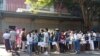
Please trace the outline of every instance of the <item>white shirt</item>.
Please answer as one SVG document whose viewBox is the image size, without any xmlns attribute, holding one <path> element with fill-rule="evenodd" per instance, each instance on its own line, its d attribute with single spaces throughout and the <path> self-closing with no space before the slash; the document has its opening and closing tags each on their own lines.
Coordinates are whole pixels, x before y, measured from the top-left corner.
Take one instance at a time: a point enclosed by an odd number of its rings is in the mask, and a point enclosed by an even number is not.
<svg viewBox="0 0 100 56">
<path fill-rule="evenodd" d="M 49 40 L 49 33 L 47 32 L 42 33 L 44 34 L 44 42 L 48 42 Z"/>
<path fill-rule="evenodd" d="M 71 42 L 74 38 L 74 34 L 70 33 L 70 40 Z"/>
<path fill-rule="evenodd" d="M 28 45 L 33 42 L 33 34 L 31 34 L 31 37 L 28 33 L 27 38 L 27 45 Z"/>
<path fill-rule="evenodd" d="M 98 35 L 95 33 L 93 33 L 93 36 L 96 37 Z"/>
<path fill-rule="evenodd" d="M 10 40 L 15 41 L 16 39 L 17 34 L 16 31 L 10 31 L 10 37 L 11 35 Z"/>
<path fill-rule="evenodd" d="M 78 38 L 82 38 L 83 36 L 83 34 L 82 33 L 78 33 L 77 36 Z"/>
<path fill-rule="evenodd" d="M 77 36 L 76 32 L 74 35 L 74 39 L 76 40 L 79 39 Z"/>
<path fill-rule="evenodd" d="M 85 38 L 85 34 L 82 34 L 81 41 L 80 43 L 83 44 L 87 43 L 86 42 Z"/>
<path fill-rule="evenodd" d="M 10 37 L 10 33 L 4 33 L 3 36 L 4 39 L 9 39 Z"/>
</svg>

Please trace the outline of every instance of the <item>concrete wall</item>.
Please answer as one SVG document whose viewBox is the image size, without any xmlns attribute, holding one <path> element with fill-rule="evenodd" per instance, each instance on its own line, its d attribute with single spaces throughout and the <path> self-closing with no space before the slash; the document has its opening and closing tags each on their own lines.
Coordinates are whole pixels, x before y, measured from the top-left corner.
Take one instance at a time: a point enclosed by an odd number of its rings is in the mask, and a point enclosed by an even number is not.
<svg viewBox="0 0 100 56">
<path fill-rule="evenodd" d="M 72 29 L 81 30 L 82 25 L 81 21 L 61 21 L 63 22 L 59 22 L 59 26 L 60 28 L 61 30 L 65 30 Z M 61 26 L 62 27 L 60 27 L 60 26 Z"/>
<path fill-rule="evenodd" d="M 54 20 L 45 20 L 41 19 L 37 19 L 32 21 L 32 25 L 34 29 L 44 28 L 48 28 L 52 29 L 53 28 L 57 28 L 58 26 L 58 21 Z"/>
<path fill-rule="evenodd" d="M 48 28 L 52 29 L 59 28 L 62 30 L 71 29 L 81 29 L 82 24 L 81 23 L 80 21 L 67 21 L 61 20 L 63 21 L 56 20 L 42 19 L 37 19 L 33 20 L 29 18 L 17 18 L 7 17 L 3 19 L 2 20 L 2 30 L 3 32 L 6 28 L 7 30 L 9 26 L 15 26 L 21 28 L 26 28 L 28 30 L 37 29 L 44 28 Z"/>
<path fill-rule="evenodd" d="M 81 29 L 82 24 L 81 23 L 80 21 L 67 21 L 61 20 L 63 21 L 58 20 L 54 20 L 44 19 L 35 19 L 33 20 L 29 18 L 15 18 L 11 17 L 7 17 L 3 19 L 2 18 L 2 22 L 1 20 L 2 24 L 1 28 L 4 33 L 4 30 L 9 28 L 9 26 L 15 26 L 21 28 L 26 28 L 26 30 L 30 30 L 29 31 L 33 29 L 47 28 L 51 29 L 60 28 L 61 30 L 72 29 Z"/>
<path fill-rule="evenodd" d="M 80 21 L 67 21 L 61 20 L 63 21 L 56 20 L 52 20 L 40 19 L 36 19 L 38 20 L 33 20 L 32 23 L 33 28 L 32 26 L 32 28 L 36 29 L 43 28 L 47 28 L 51 29 L 60 28 L 61 30 L 74 29 L 81 29 L 82 25 Z"/>
<path fill-rule="evenodd" d="M 32 29 L 31 28 L 31 19 L 25 18 L 15 18 L 7 17 L 3 19 L 2 22 L 2 31 L 4 31 L 4 30 L 9 28 L 9 26 L 15 26 L 21 28 L 26 28 L 28 30 Z"/>
</svg>

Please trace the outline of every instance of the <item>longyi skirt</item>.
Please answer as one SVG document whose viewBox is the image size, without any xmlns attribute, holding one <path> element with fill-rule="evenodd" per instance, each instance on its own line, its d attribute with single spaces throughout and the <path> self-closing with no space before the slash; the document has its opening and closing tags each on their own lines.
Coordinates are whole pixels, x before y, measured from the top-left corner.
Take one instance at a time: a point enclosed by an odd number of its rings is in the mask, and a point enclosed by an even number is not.
<svg viewBox="0 0 100 56">
<path fill-rule="evenodd" d="M 11 50 L 10 45 L 9 39 L 5 39 L 5 46 L 6 50 Z"/>
</svg>

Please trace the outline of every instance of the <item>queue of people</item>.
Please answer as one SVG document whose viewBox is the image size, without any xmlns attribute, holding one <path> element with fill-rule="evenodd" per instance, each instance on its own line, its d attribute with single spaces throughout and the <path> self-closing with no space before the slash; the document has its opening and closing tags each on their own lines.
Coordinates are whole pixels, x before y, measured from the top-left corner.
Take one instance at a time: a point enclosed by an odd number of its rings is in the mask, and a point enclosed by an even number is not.
<svg viewBox="0 0 100 56">
<path fill-rule="evenodd" d="M 58 53 L 71 52 L 80 53 L 81 51 L 85 51 L 89 50 L 93 51 L 96 50 L 100 50 L 100 33 L 98 32 L 88 31 L 87 33 L 83 33 L 82 31 L 71 30 L 65 31 L 59 31 L 61 30 L 57 28 L 57 29 L 54 30 L 56 31 L 49 32 L 49 30 L 47 28 L 43 29 L 39 30 L 41 31 L 35 30 L 33 30 L 27 33 L 27 31 L 25 29 L 24 27 L 20 32 L 20 33 L 15 30 L 16 29 L 11 29 L 9 32 L 7 29 L 3 35 L 3 37 L 5 41 L 5 46 L 7 51 L 14 51 L 17 47 L 19 51 L 20 49 L 24 52 L 26 52 L 30 55 L 28 56 L 32 56 L 32 52 L 34 52 L 36 54 L 43 53 L 47 55 L 48 54 L 53 51 L 56 51 L 53 53 L 60 54 Z"/>
</svg>

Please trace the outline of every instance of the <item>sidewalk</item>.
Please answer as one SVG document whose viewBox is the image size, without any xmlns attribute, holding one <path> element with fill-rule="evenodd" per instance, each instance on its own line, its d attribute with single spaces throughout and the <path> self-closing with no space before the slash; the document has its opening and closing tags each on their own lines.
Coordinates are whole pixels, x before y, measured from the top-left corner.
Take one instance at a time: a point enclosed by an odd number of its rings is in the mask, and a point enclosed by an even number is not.
<svg viewBox="0 0 100 56">
<path fill-rule="evenodd" d="M 79 54 L 71 53 L 68 52 L 59 54 L 54 54 L 52 51 L 51 54 L 47 55 L 48 56 L 100 56 L 100 50 L 98 51 L 86 51 Z M 0 45 L 0 56 L 12 56 L 12 53 L 10 53 L 6 52 L 4 45 Z M 20 56 L 30 56 L 28 54 L 24 52 L 20 52 Z M 33 56 L 45 56 L 44 54 L 40 54 L 40 55 L 33 54 Z"/>
<path fill-rule="evenodd" d="M 4 45 L 0 45 L 0 56 L 11 56 L 11 53 L 6 52 Z"/>
</svg>

